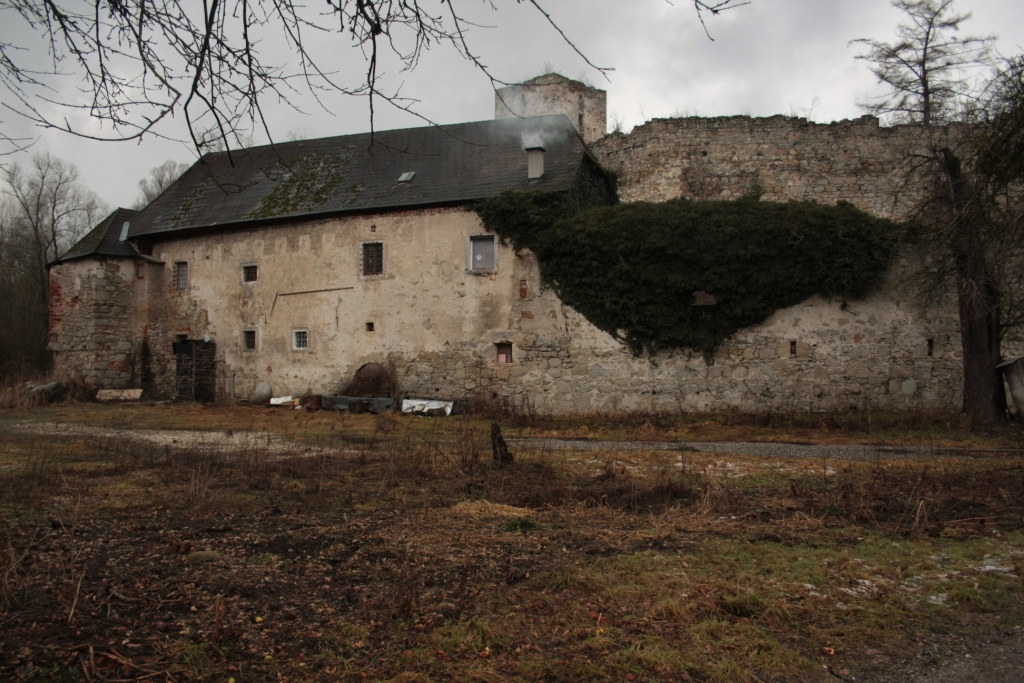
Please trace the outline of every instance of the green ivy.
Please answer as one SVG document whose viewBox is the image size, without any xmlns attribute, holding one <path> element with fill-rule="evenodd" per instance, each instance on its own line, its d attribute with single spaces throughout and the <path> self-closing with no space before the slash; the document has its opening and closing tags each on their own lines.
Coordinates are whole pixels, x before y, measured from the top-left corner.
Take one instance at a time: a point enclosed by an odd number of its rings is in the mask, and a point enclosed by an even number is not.
<svg viewBox="0 0 1024 683">
<path fill-rule="evenodd" d="M 577 193 L 508 192 L 474 206 L 486 226 L 519 252 L 528 248 L 538 259 L 543 280 L 566 303 L 600 329 L 627 343 L 634 353 L 673 348 L 689 348 L 711 353 L 733 333 L 767 319 L 774 311 L 798 304 L 816 294 L 845 299 L 864 297 L 881 281 L 892 259 L 901 228 L 897 223 L 871 216 L 845 201 L 831 207 L 811 202 L 772 203 L 746 198 L 734 201 L 696 201 L 680 199 L 659 203 L 638 202 L 583 209 Z M 711 293 L 717 300 L 715 307 L 694 307 L 696 292 Z"/>
</svg>

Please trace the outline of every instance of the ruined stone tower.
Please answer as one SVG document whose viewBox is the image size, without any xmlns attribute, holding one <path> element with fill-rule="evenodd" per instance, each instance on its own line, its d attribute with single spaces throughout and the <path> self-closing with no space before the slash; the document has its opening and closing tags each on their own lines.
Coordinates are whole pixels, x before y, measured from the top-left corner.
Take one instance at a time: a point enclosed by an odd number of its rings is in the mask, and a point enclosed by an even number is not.
<svg viewBox="0 0 1024 683">
<path fill-rule="evenodd" d="M 567 116 L 588 144 L 605 137 L 607 130 L 607 115 L 606 92 L 555 73 L 549 73 L 524 82 L 497 90 L 495 97 L 495 119 L 558 114 L 563 114 Z"/>
</svg>

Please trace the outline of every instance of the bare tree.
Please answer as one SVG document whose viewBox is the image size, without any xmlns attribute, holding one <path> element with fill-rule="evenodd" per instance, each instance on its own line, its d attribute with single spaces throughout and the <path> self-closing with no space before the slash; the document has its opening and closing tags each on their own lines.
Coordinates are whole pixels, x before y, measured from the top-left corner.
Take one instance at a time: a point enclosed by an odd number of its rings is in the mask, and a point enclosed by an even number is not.
<svg viewBox="0 0 1024 683">
<path fill-rule="evenodd" d="M 89 138 L 123 140 L 164 133 L 163 122 L 183 114 L 193 144 L 200 150 L 203 130 L 213 130 L 229 151 L 236 146 L 236 132 L 261 130 L 272 139 L 262 106 L 266 100 L 294 103 L 301 90 L 312 94 L 324 107 L 329 93 L 365 97 L 368 103 L 372 131 L 375 106 L 379 101 L 414 113 L 414 102 L 395 89 L 385 89 L 381 81 L 387 63 L 402 71 L 414 69 L 425 49 L 445 44 L 484 72 L 496 86 L 502 83 L 469 47 L 468 30 L 477 27 L 452 1 L 439 3 L 432 10 L 418 0 L 325 0 L 314 7 L 296 0 L 204 0 L 200 3 L 183 0 L 97 0 L 91 4 L 75 0 L 0 0 L 0 13 L 8 23 L 21 18 L 21 27 L 8 32 L 21 42 L 0 42 L 0 85 L 4 107 L 38 125 Z M 592 64 L 536 0 L 515 0 L 531 4 L 587 65 L 603 74 L 609 69 Z M 741 0 L 694 0 L 698 19 L 747 3 Z M 264 59 L 267 45 L 284 45 L 294 58 L 279 65 Z M 353 50 L 360 78 L 344 80 L 345 50 Z M 103 124 L 101 131 L 76 124 L 74 115 L 83 113 Z M 83 96 L 64 99 L 63 93 L 74 90 Z M 334 34 L 345 46 L 323 39 Z M 498 10 L 500 0 L 489 0 L 490 7 Z M 8 146 L 25 142 L 7 138 Z M 40 62 L 43 49 L 49 57 Z"/>
<path fill-rule="evenodd" d="M 139 195 L 131 208 L 142 209 L 155 199 L 189 168 L 189 164 L 172 160 L 168 160 L 159 166 L 152 168 L 147 175 L 139 181 Z"/>
<path fill-rule="evenodd" d="M 851 42 L 868 47 L 867 51 L 855 58 L 866 62 L 878 81 L 888 86 L 888 92 L 861 106 L 874 115 L 887 116 L 893 123 L 920 123 L 926 125 L 946 122 L 958 116 L 960 105 L 974 96 L 972 72 L 991 65 L 992 36 L 956 36 L 961 24 L 970 18 L 971 14 L 955 14 L 953 8 L 954 0 L 893 0 L 892 5 L 904 13 L 906 19 L 896 27 L 897 42 L 889 43 L 871 39 L 859 39 Z"/>
<path fill-rule="evenodd" d="M 97 222 L 104 208 L 98 197 L 80 182 L 76 167 L 48 154 L 36 154 L 26 168 L 14 163 L 2 171 L 2 199 L 0 203 L 0 360 L 0 373 L 7 374 L 13 370 L 42 370 L 46 363 L 48 288 L 48 264 L 56 259 Z"/>
<path fill-rule="evenodd" d="M 1009 60 L 990 82 L 984 94 L 970 111 L 971 117 L 960 125 L 931 129 L 928 142 L 909 159 L 911 172 L 927 188 L 923 199 L 915 208 L 916 228 L 910 234 L 910 244 L 920 252 L 923 265 L 915 277 L 926 293 L 956 292 L 963 354 L 963 410 L 979 423 L 991 422 L 1005 417 L 1006 399 L 1001 375 L 997 368 L 1002 359 L 1002 344 L 1007 336 L 1024 329 L 1024 163 L 1020 159 L 1024 146 L 1024 57 Z"/>
<path fill-rule="evenodd" d="M 942 292 L 956 291 L 963 356 L 963 411 L 982 424 L 1005 418 L 1006 400 L 1002 378 L 996 366 L 1001 362 L 1001 344 L 1007 333 L 1021 326 L 1022 272 L 1024 268 L 1024 163 L 1018 161 L 1024 148 L 1024 67 L 1020 58 L 1008 61 L 1001 69 L 980 79 L 975 70 L 994 66 L 989 54 L 993 37 L 954 36 L 969 14 L 954 14 L 953 0 L 894 0 L 893 6 L 904 12 L 906 20 L 897 27 L 898 43 L 891 44 L 865 39 L 854 41 L 871 49 L 857 58 L 866 61 L 877 78 L 891 90 L 867 109 L 897 122 L 922 124 L 921 146 L 907 157 L 908 181 L 924 185 L 924 196 L 914 209 L 916 228 L 909 233 L 911 247 L 919 251 L 923 265 L 916 275 L 917 284 L 933 297 Z"/>
</svg>

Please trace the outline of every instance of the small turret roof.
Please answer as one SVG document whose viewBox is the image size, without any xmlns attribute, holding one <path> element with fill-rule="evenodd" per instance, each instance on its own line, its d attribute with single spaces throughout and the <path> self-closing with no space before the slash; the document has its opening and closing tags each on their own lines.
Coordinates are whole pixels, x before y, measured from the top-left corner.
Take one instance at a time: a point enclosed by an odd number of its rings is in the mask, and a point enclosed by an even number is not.
<svg viewBox="0 0 1024 683">
<path fill-rule="evenodd" d="M 59 258 L 53 264 L 91 256 L 108 256 L 134 258 L 140 257 L 139 252 L 129 243 L 121 240 L 121 232 L 125 222 L 129 222 L 140 212 L 132 209 L 118 208 L 106 217 Z"/>
</svg>

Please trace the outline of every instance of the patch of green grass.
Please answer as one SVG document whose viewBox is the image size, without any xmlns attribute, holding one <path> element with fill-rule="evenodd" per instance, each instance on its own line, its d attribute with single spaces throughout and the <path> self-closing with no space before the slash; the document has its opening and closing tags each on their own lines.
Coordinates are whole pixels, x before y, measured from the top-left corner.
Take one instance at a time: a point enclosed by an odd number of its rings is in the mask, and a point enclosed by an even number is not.
<svg viewBox="0 0 1024 683">
<path fill-rule="evenodd" d="M 540 529 L 540 525 L 532 520 L 524 518 L 511 520 L 501 527 L 501 531 L 509 533 L 528 533 L 532 531 L 536 531 Z"/>
</svg>

